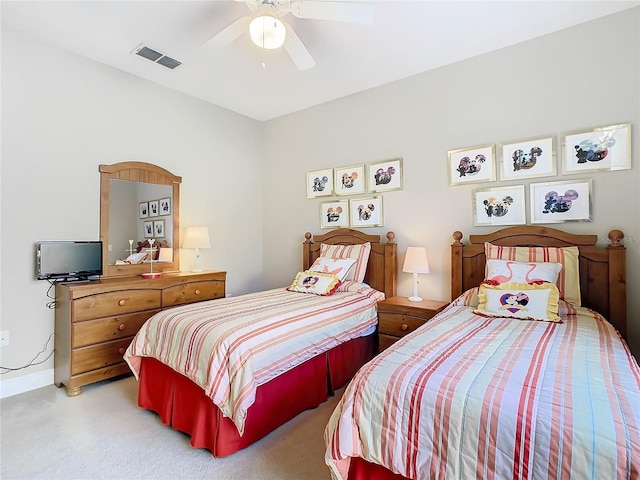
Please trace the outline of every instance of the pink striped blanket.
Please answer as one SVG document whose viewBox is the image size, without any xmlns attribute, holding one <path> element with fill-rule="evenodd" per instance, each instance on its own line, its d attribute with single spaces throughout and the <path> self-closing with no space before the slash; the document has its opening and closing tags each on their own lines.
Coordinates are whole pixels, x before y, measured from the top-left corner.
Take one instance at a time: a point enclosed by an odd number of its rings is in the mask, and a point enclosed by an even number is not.
<svg viewBox="0 0 640 480">
<path fill-rule="evenodd" d="M 178 307 L 159 312 L 147 321 L 134 338 L 124 356 L 134 374 L 138 378 L 142 356 L 153 357 L 190 379 L 204 390 L 206 394 L 236 426 L 241 436 L 248 408 L 254 403 L 256 390 L 258 386 L 301 363 L 344 342 L 371 333 L 377 322 L 377 302 L 385 298 L 383 293 L 350 281 L 353 285 L 347 291 L 325 296 L 287 291 L 283 288 Z"/>
<path fill-rule="evenodd" d="M 555 323 L 477 316 L 468 305 L 471 295 L 465 294 L 436 317 L 380 354 L 357 372 L 325 428 L 326 460 L 334 479 L 347 479 L 350 457 L 360 457 L 411 479 L 633 479 L 640 480 L 640 368 L 616 330 L 599 315 L 585 308 L 575 308 L 561 301 L 560 312 L 563 323 Z"/>
</svg>

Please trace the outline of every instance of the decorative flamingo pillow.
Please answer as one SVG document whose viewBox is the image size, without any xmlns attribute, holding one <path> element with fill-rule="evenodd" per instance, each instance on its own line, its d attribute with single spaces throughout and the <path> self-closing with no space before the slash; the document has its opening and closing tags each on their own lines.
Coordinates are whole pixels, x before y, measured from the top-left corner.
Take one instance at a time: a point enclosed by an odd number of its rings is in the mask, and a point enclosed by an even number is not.
<svg viewBox="0 0 640 480">
<path fill-rule="evenodd" d="M 341 259 L 352 258 L 357 260 L 354 268 L 348 272 L 346 280 L 354 280 L 357 282 L 363 282 L 365 277 L 371 248 L 371 242 L 366 242 L 362 244 L 345 245 L 339 244 L 335 245 L 323 244 L 320 245 L 320 257 L 327 257 Z"/>
<path fill-rule="evenodd" d="M 486 280 L 489 280 L 500 283 L 506 283 L 510 282 L 521 283 L 544 282 L 556 283 L 560 272 L 562 268 L 562 264 L 558 263 L 526 262 L 520 262 L 509 260 L 489 259 L 486 263 Z"/>
<path fill-rule="evenodd" d="M 339 277 L 340 281 L 344 281 L 350 271 L 352 266 L 356 263 L 357 259 L 353 258 L 340 258 L 318 257 L 309 269 L 311 271 L 333 274 Z"/>
<path fill-rule="evenodd" d="M 558 263 L 562 264 L 563 268 L 558 276 L 557 285 L 562 299 L 575 306 L 580 306 L 581 302 L 580 287 L 579 264 L 579 250 L 577 246 L 567 247 L 523 247 L 499 246 L 486 242 L 484 246 L 485 250 L 486 259 L 496 259 L 526 262 L 532 261 Z"/>
<path fill-rule="evenodd" d="M 559 291 L 555 284 L 551 283 L 530 284 L 520 283 L 504 283 L 497 285 L 481 284 L 478 292 L 479 304 L 474 313 L 495 317 L 504 317 L 561 323 L 558 313 Z"/>
<path fill-rule="evenodd" d="M 293 292 L 308 293 L 324 296 L 332 295 L 337 289 L 341 282 L 336 275 L 307 270 L 297 274 L 292 284 L 286 289 Z"/>
</svg>

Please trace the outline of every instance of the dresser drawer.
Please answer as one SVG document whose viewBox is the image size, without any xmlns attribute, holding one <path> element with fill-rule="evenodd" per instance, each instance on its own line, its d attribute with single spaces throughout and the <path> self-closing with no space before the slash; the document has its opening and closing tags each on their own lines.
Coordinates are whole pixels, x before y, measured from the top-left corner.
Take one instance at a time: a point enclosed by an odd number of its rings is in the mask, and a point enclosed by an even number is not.
<svg viewBox="0 0 640 480">
<path fill-rule="evenodd" d="M 416 317 L 408 315 L 394 314 L 380 312 L 378 313 L 379 323 L 379 333 L 400 337 L 406 335 L 421 326 L 425 324 L 426 320 L 424 318 Z"/>
<path fill-rule="evenodd" d="M 72 329 L 72 347 L 75 348 L 131 336 L 136 334 L 146 320 L 156 313 L 161 309 L 155 309 L 137 313 L 129 314 L 74 323 Z"/>
<path fill-rule="evenodd" d="M 209 300 L 225 296 L 225 283 L 221 281 L 199 281 L 197 282 L 191 282 L 166 288 L 162 293 L 162 304 L 163 308 L 206 300 Z"/>
<path fill-rule="evenodd" d="M 75 375 L 96 369 L 116 364 L 123 361 L 123 356 L 133 337 L 126 337 L 126 338 L 103 343 L 97 345 L 73 349 L 71 356 L 71 375 Z"/>
<path fill-rule="evenodd" d="M 119 315 L 144 310 L 157 309 L 161 308 L 161 294 L 159 290 L 149 289 L 143 289 L 141 290 L 126 290 L 96 294 L 73 300 L 72 305 L 72 321 L 75 322 L 103 317 Z"/>
</svg>

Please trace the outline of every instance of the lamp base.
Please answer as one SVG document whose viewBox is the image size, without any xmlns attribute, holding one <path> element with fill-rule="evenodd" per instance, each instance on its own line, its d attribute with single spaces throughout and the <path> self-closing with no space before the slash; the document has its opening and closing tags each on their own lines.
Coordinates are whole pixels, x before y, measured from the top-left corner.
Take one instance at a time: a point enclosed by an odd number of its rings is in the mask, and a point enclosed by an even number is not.
<svg viewBox="0 0 640 480">
<path fill-rule="evenodd" d="M 411 296 L 407 298 L 409 299 L 407 300 L 414 302 L 420 302 L 424 300 L 420 297 L 416 296 Z"/>
<path fill-rule="evenodd" d="M 150 279 L 155 279 L 161 277 L 162 274 L 159 272 L 154 272 L 152 273 L 144 273 L 141 275 L 143 278 Z"/>
</svg>

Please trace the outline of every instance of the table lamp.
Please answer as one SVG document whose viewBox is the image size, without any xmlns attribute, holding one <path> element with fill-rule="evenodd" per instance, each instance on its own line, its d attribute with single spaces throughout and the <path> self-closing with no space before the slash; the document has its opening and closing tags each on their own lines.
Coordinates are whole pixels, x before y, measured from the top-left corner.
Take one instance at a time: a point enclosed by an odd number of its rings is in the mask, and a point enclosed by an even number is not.
<svg viewBox="0 0 640 480">
<path fill-rule="evenodd" d="M 418 302 L 424 300 L 418 296 L 418 274 L 423 273 L 429 273 L 429 267 L 426 248 L 422 247 L 408 247 L 403 267 L 403 272 L 412 273 L 413 277 L 413 295 L 407 298 L 409 301 Z"/>
<path fill-rule="evenodd" d="M 193 227 L 186 227 L 182 247 L 185 248 L 194 248 L 195 259 L 194 268 L 190 271 L 195 272 L 202 272 L 203 270 L 199 266 L 200 248 L 210 248 L 210 243 L 208 229 L 207 227 L 199 226 Z"/>
</svg>

